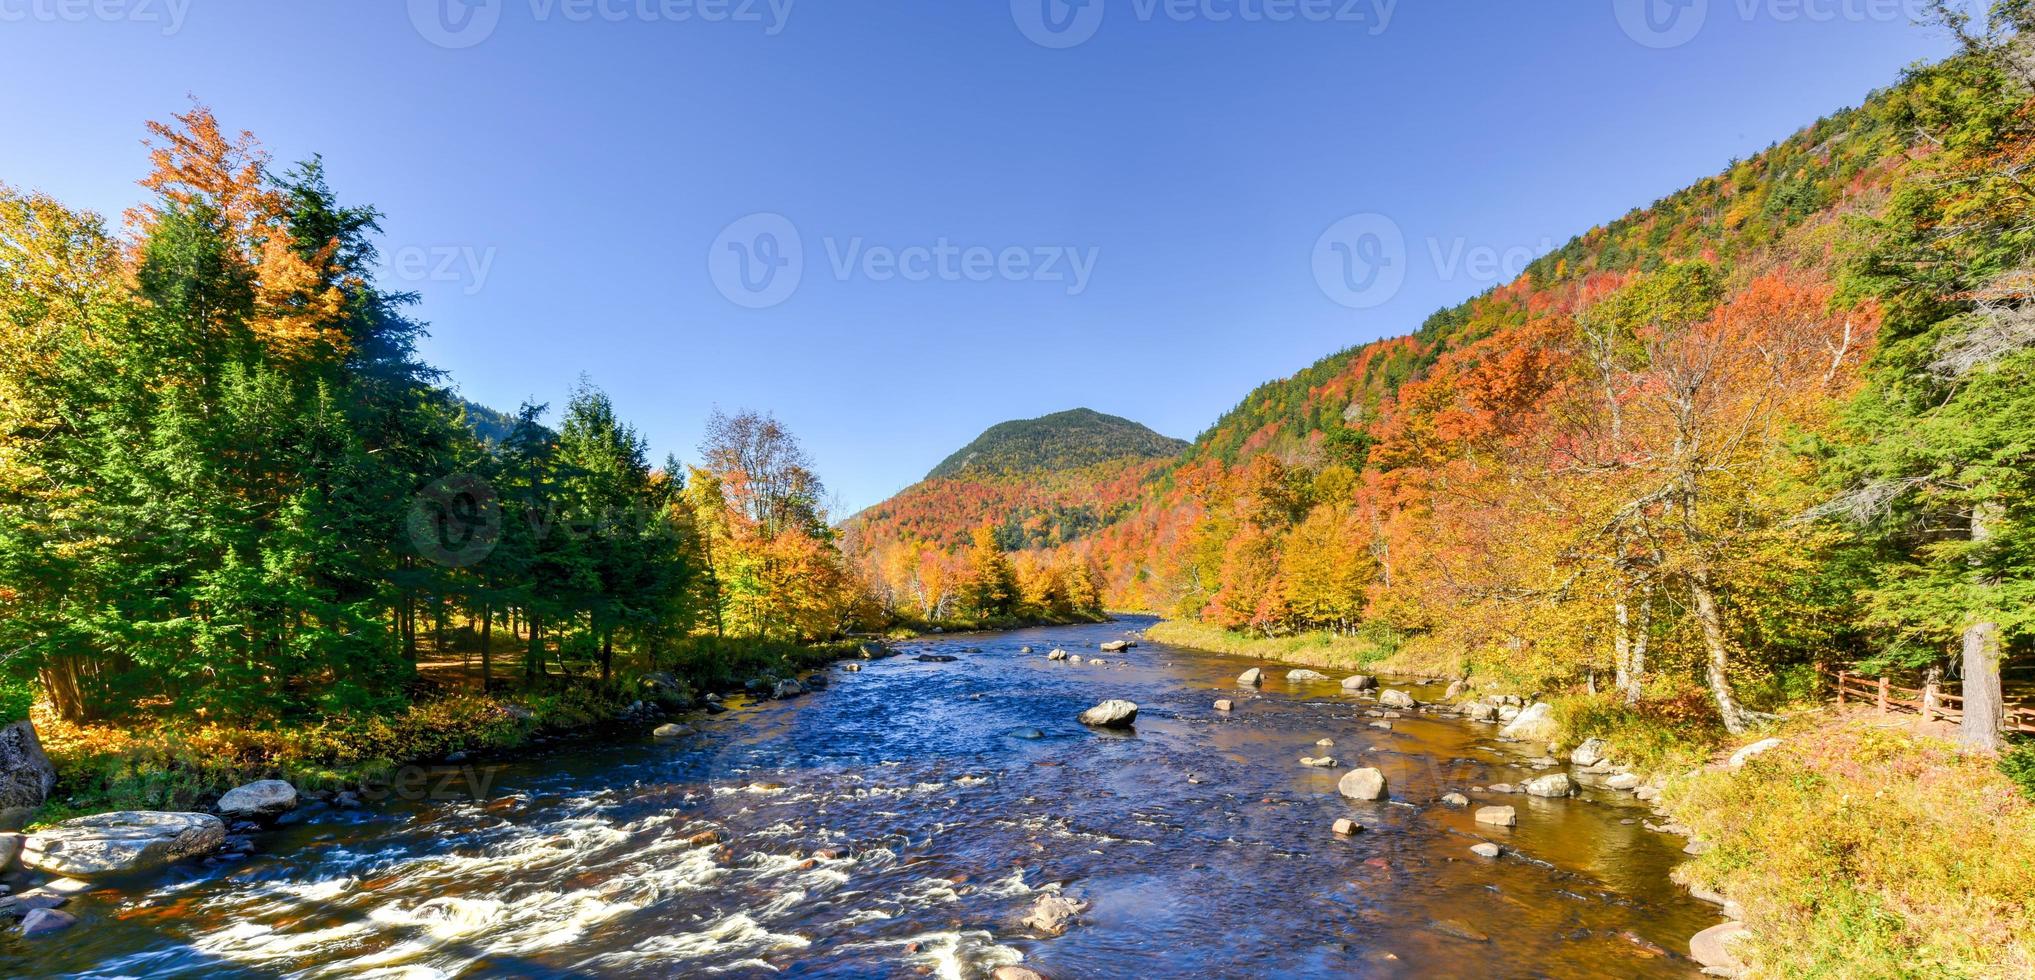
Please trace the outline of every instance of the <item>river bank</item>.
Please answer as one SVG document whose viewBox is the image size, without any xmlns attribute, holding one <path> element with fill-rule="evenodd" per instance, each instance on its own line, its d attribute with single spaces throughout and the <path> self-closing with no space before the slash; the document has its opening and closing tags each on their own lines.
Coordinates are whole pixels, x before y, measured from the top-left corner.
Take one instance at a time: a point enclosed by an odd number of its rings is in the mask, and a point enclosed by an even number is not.
<svg viewBox="0 0 2035 980">
<path fill-rule="evenodd" d="M 1542 798 L 1502 790 L 1546 774 L 1532 747 L 1437 711 L 1392 709 L 1322 683 L 1276 675 L 1251 689 L 1235 685 L 1245 662 L 1146 642 L 1115 653 L 1099 651 L 1142 621 L 920 640 L 892 658 L 835 665 L 823 690 L 788 700 L 730 695 L 724 713 L 688 720 L 689 734 L 558 745 L 493 767 L 487 787 L 461 796 L 398 797 L 351 811 L 310 802 L 223 863 L 183 862 L 136 889 L 89 889 L 66 907 L 82 920 L 61 946 L 0 945 L 0 973 L 144 972 L 153 975 L 332 975 L 368 969 L 639 975 L 790 968 L 809 976 L 858 976 L 916 970 L 970 979 L 1019 962 L 1049 977 L 1199 973 L 1312 976 L 1546 973 L 1692 977 L 1695 970 L 1672 952 L 1715 915 L 1665 883 L 1681 843 L 1646 826 L 1646 809 L 1579 770 L 1580 795 Z M 1138 703 L 1134 730 L 1088 729 L 1074 716 L 1110 697 Z M 1360 802 L 1337 793 L 1339 778 L 1372 767 L 1390 784 L 1386 800 Z M 1081 907 L 1056 936 L 1024 923 L 1049 895 Z M 1513 826 L 1478 823 L 1476 808 L 1515 806 Z M 1049 659 L 1053 648 L 1081 652 L 1082 663 Z M 1346 818 L 1364 829 L 1344 837 L 1331 826 Z M 1327 753 L 1334 766 L 1301 765 L 1299 758 Z M 1471 852 L 1485 842 L 1503 848 L 1496 860 Z"/>
<path fill-rule="evenodd" d="M 2026 977 L 2035 974 L 2035 854 L 2035 801 L 1990 759 L 1960 754 L 1943 731 L 1917 731 L 1897 720 L 1802 705 L 1782 722 L 1734 739 L 1712 724 L 1650 717 L 1605 696 L 1575 694 L 1551 696 L 1547 739 L 1552 753 L 1601 738 L 1606 757 L 1626 762 L 1659 790 L 1653 800 L 1662 824 L 1688 836 L 1690 860 L 1676 868 L 1673 879 L 1700 896 L 1723 903 L 1743 930 L 1730 949 L 1765 975 Z M 1146 636 L 1172 644 L 1302 666 L 1387 674 L 1460 676 L 1430 658 L 1396 656 L 1362 640 L 1320 637 L 1252 638 L 1196 623 L 1161 621 L 1146 629 Z M 1492 691 L 1517 695 L 1499 683 Z"/>
</svg>

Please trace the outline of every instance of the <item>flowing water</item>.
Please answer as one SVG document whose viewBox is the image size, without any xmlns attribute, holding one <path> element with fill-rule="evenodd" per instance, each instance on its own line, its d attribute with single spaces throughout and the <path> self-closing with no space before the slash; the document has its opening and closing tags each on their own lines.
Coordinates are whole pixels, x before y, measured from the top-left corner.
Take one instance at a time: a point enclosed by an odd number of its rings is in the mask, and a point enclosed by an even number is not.
<svg viewBox="0 0 2035 980">
<path fill-rule="evenodd" d="M 1019 961 L 1053 978 L 1132 976 L 1695 977 L 1685 940 L 1717 918 L 1666 882 L 1683 842 L 1640 826 L 1651 814 L 1627 795 L 1591 787 L 1568 801 L 1471 793 L 1473 800 L 1518 806 L 1517 828 L 1486 827 L 1435 800 L 1443 793 L 1533 775 L 1523 764 L 1546 747 L 1500 742 L 1492 725 L 1411 713 L 1381 731 L 1334 682 L 1292 685 L 1274 668 L 1260 692 L 1233 686 L 1248 662 L 1145 643 L 1098 666 L 1046 660 L 1055 645 L 1085 656 L 1147 620 L 933 639 L 853 673 L 834 667 L 831 688 L 789 701 L 739 704 L 682 741 L 569 746 L 481 773 L 492 781 L 480 795 L 349 811 L 310 806 L 238 864 L 181 866 L 142 889 L 94 892 L 71 902 L 86 922 L 49 941 L 0 940 L 0 975 L 171 976 L 978 976 Z M 1041 939 L 1019 923 L 1041 894 L 1056 891 L 1090 904 L 1066 935 Z M 1348 765 L 1375 765 L 1390 777 L 1390 803 L 1340 799 L 1335 781 Z M 1110 696 L 1140 704 L 1134 734 L 1086 730 L 1074 716 Z M 1300 766 L 1325 736 L 1342 768 Z M 1469 853 L 1479 839 L 1501 840 L 1509 852 L 1494 862 Z M 1338 816 L 1366 825 L 1351 839 L 1330 833 Z M 953 653 L 953 663 L 918 663 L 913 653 Z M 416 787 L 456 796 L 459 781 Z M 1211 709 L 1216 696 L 1236 700 L 1227 717 Z"/>
</svg>

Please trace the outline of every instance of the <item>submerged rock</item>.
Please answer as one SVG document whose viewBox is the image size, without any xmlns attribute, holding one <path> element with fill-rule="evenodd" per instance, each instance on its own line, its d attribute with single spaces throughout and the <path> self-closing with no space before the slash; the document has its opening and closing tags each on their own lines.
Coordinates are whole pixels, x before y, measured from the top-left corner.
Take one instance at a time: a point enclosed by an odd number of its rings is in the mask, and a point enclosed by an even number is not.
<svg viewBox="0 0 2035 980">
<path fill-rule="evenodd" d="M 46 908 L 36 908 L 28 911 L 22 920 L 21 935 L 25 938 L 36 938 L 64 930 L 77 923 L 77 917 L 61 910 Z"/>
<path fill-rule="evenodd" d="M 919 662 L 932 663 L 940 663 L 955 662 L 958 658 L 952 655 L 927 653 L 918 655 L 915 660 Z"/>
<path fill-rule="evenodd" d="M 1083 712 L 1078 719 L 1082 724 L 1098 727 L 1111 728 L 1129 728 L 1133 726 L 1139 707 L 1133 702 L 1122 699 L 1109 699 Z"/>
<path fill-rule="evenodd" d="M 1517 822 L 1516 808 L 1508 805 L 1502 806 L 1489 806 L 1481 807 L 1475 811 L 1474 818 L 1475 822 L 1507 827 L 1516 826 Z"/>
<path fill-rule="evenodd" d="M 259 823 L 273 820 L 298 807 L 299 799 L 297 791 L 290 783 L 280 780 L 261 780 L 234 788 L 221 796 L 216 807 L 222 816 L 230 820 L 247 820 Z"/>
<path fill-rule="evenodd" d="M 1372 801 L 1383 799 L 1387 794 L 1387 780 L 1383 773 L 1376 768 L 1367 767 L 1352 770 L 1344 775 L 1338 782 L 1338 791 L 1342 796 L 1353 799 Z"/>
<path fill-rule="evenodd" d="M 153 871 L 185 858 L 203 856 L 219 848 L 225 839 L 225 824 L 216 816 L 201 813 L 147 811 L 116 811 L 71 819 L 27 837 L 21 859 L 26 866 L 68 877 L 88 879 Z"/>
</svg>

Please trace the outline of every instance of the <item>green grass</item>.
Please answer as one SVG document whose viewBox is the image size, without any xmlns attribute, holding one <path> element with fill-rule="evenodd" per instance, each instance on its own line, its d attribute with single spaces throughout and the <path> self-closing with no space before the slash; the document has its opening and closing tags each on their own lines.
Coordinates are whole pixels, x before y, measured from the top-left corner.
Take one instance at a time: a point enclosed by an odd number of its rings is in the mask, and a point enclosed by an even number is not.
<svg viewBox="0 0 2035 980">
<path fill-rule="evenodd" d="M 1573 747 L 1590 738 L 1603 738 L 1610 746 L 1609 757 L 1644 774 L 1679 774 L 1704 763 L 1723 743 L 1725 733 L 1709 715 L 1697 691 L 1695 698 L 1683 697 L 1650 699 L 1628 707 L 1620 697 L 1609 693 L 1560 695 L 1549 698 L 1560 744 Z"/>
<path fill-rule="evenodd" d="M 1352 670 L 1372 668 L 1385 660 L 1389 651 L 1375 639 L 1341 636 L 1325 632 L 1314 632 L 1271 638 L 1252 636 L 1201 623 L 1181 620 L 1165 620 L 1146 629 L 1144 635 L 1153 642 L 1216 653 L 1274 660 L 1301 665 Z"/>
</svg>

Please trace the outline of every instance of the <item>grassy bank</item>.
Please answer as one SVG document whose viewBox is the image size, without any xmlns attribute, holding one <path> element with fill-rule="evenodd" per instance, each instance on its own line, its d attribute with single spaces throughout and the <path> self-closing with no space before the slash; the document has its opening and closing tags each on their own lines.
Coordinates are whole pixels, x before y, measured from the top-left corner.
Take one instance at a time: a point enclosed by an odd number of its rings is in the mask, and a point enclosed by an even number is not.
<svg viewBox="0 0 2035 980">
<path fill-rule="evenodd" d="M 1402 644 L 1390 637 L 1349 636 L 1320 631 L 1268 638 L 1186 620 L 1164 620 L 1146 629 L 1144 635 L 1152 641 L 1207 652 L 1277 661 L 1316 668 L 1408 675 L 1459 676 L 1463 666 L 1462 659 L 1419 644 Z"/>
<path fill-rule="evenodd" d="M 633 671 L 605 685 L 588 678 L 552 678 L 530 684 L 498 675 L 498 689 L 487 694 L 465 689 L 436 689 L 399 712 L 358 717 L 325 717 L 237 723 L 141 714 L 106 722 L 71 724 L 39 711 L 35 718 L 39 737 L 58 774 L 57 788 L 35 819 L 42 824 L 82 814 L 120 809 L 192 810 L 205 808 L 227 789 L 256 779 L 279 778 L 307 791 L 361 789 L 387 784 L 403 766 L 440 760 L 453 753 L 483 754 L 513 751 L 540 736 L 590 732 L 623 722 L 630 705 L 647 697 Z M 695 637 L 656 665 L 679 680 L 680 689 L 663 694 L 667 707 L 678 711 L 690 706 L 694 693 L 737 691 L 749 677 L 791 677 L 854 653 L 856 643 L 800 644 Z"/>
<path fill-rule="evenodd" d="M 1788 735 L 1782 746 L 1753 759 L 1743 769 L 1713 771 L 1670 783 L 1662 800 L 1667 809 L 1713 848 L 1677 873 L 1686 882 L 1718 890 L 1743 906 L 1751 953 L 1765 975 L 1869 977 L 2035 977 L 2035 820 L 2035 806 L 1991 759 L 1960 755 L 1949 742 L 1856 721 L 1832 723 Z"/>
</svg>

